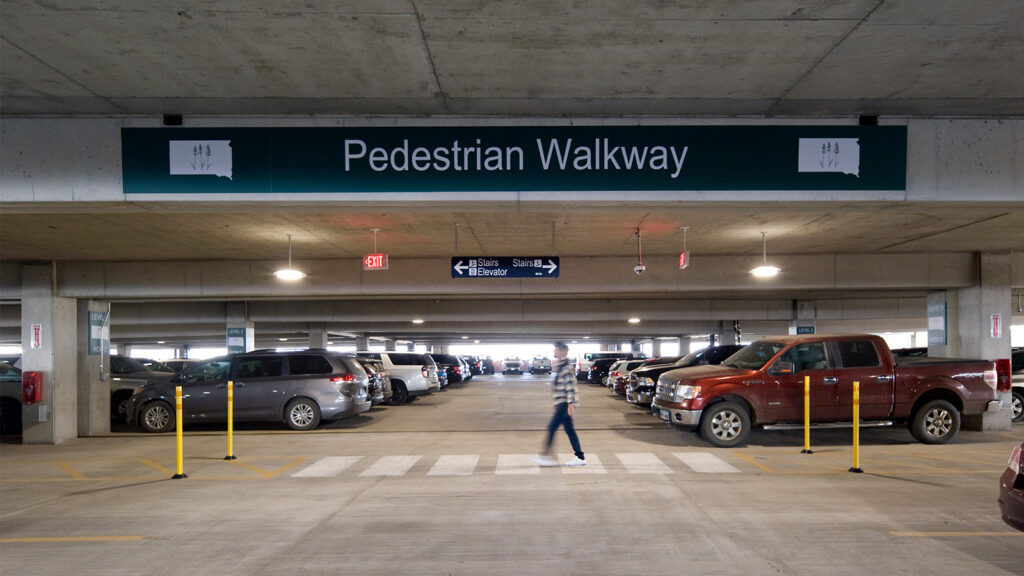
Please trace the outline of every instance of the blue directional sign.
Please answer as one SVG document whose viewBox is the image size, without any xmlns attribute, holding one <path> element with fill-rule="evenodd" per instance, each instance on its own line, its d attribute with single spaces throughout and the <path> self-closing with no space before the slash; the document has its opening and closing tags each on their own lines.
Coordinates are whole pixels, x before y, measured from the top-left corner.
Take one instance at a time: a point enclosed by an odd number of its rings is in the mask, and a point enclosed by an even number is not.
<svg viewBox="0 0 1024 576">
<path fill-rule="evenodd" d="M 451 278 L 559 278 L 559 257 L 552 256 L 548 257 L 539 256 L 523 257 L 497 257 L 468 256 L 464 257 L 452 257 L 451 262 Z"/>
</svg>

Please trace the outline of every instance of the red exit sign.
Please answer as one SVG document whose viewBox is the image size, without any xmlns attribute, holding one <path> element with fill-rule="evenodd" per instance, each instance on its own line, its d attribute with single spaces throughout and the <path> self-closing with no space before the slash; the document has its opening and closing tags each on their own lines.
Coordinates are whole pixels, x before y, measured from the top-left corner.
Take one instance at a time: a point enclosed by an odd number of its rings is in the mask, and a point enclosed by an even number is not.
<svg viewBox="0 0 1024 576">
<path fill-rule="evenodd" d="M 364 257 L 363 262 L 363 270 L 388 270 L 388 254 L 378 253 L 380 254 L 369 254 Z"/>
</svg>

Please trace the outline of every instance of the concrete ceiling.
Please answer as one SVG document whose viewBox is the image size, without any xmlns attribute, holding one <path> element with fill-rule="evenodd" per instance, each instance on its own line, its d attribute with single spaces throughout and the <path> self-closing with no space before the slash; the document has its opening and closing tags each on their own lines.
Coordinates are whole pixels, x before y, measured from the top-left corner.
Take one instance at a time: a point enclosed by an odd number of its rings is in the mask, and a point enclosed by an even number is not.
<svg viewBox="0 0 1024 576">
<path fill-rule="evenodd" d="M 2 61 L 0 114 L 203 115 L 487 115 L 854 116 L 858 115 L 963 116 L 1024 116 L 1024 5 L 1018 0 L 809 0 L 725 0 L 713 2 L 523 1 L 449 0 L 239 0 L 166 2 L 162 0 L 3 0 Z"/>
<path fill-rule="evenodd" d="M 915 117 L 1024 117 L 1024 4 L 1018 0 L 854 0 L 846 1 L 726 0 L 715 2 L 585 2 L 452 0 L 186 0 L 170 3 L 163 0 L 4 0 L 0 6 L 0 114 L 4 116 L 184 116 L 186 127 L 216 116 L 577 117 L 610 116 L 843 118 L 864 115 Z M 338 203 L 281 205 L 142 203 L 7 205 L 0 213 L 0 261 L 131 261 L 264 260 L 286 255 L 286 234 L 293 234 L 296 259 L 357 258 L 373 249 L 373 228 L 379 228 L 378 248 L 394 257 L 446 257 L 454 254 L 456 229 L 461 254 L 548 254 L 554 245 L 561 256 L 635 256 L 635 228 L 643 228 L 644 254 L 677 254 L 684 242 L 680 226 L 688 226 L 687 247 L 696 254 L 760 255 L 762 230 L 768 233 L 768 252 L 788 254 L 1024 251 L 1024 212 L 1015 204 L 978 206 L 893 203 L 836 204 L 700 203 L 645 205 L 635 202 L 537 204 L 468 202 L 451 205 L 389 205 L 387 209 Z"/>
</svg>

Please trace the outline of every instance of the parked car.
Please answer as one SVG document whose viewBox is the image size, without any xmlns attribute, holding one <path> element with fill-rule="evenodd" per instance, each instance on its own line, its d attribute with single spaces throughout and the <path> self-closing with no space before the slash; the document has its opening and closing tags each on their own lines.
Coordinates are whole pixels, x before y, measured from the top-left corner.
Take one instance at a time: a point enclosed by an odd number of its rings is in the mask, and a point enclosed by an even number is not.
<svg viewBox="0 0 1024 576">
<path fill-rule="evenodd" d="M 715 366 L 696 366 L 668 371 L 660 376 L 652 409 L 664 420 L 675 425 L 698 428 L 704 439 L 716 446 L 727 447 L 743 443 L 753 425 L 802 427 L 804 406 L 804 376 L 811 379 L 810 416 L 812 423 L 850 422 L 852 416 L 854 381 L 862 384 L 859 391 L 859 416 L 865 423 L 907 422 L 913 436 L 924 444 L 949 443 L 959 431 L 962 415 L 973 416 L 1002 409 L 997 393 L 998 375 L 994 361 L 982 360 L 907 358 L 894 359 L 884 340 L 876 335 L 833 335 L 775 336 L 752 343 Z"/>
<path fill-rule="evenodd" d="M 502 374 L 523 374 L 523 362 L 517 358 L 507 358 L 502 361 Z"/>
<path fill-rule="evenodd" d="M 591 384 L 605 385 L 608 374 L 611 366 L 619 361 L 619 358 L 601 358 L 593 361 L 589 369 L 587 379 Z"/>
<path fill-rule="evenodd" d="M 433 359 L 427 354 L 408 352 L 396 352 L 392 351 L 380 352 L 361 351 L 356 353 L 357 356 L 381 360 L 390 377 L 393 395 L 392 404 L 403 404 L 418 396 L 440 391 L 440 383 L 437 376 L 437 366 Z"/>
<path fill-rule="evenodd" d="M 629 382 L 630 373 L 645 363 L 645 360 L 637 359 L 631 360 L 619 360 L 609 368 L 608 374 L 605 380 L 608 388 L 616 394 L 625 395 L 625 389 Z"/>
<path fill-rule="evenodd" d="M 588 379 L 591 365 L 594 360 L 605 358 L 611 358 L 630 359 L 639 358 L 644 359 L 648 358 L 646 354 L 641 353 L 623 352 L 613 352 L 597 352 L 585 353 L 577 356 L 575 368 L 575 375 L 578 380 L 584 380 Z"/>
<path fill-rule="evenodd" d="M 476 356 L 469 355 L 465 355 L 460 357 L 467 362 L 469 366 L 471 375 L 481 375 L 484 373 L 482 367 L 480 358 Z"/>
<path fill-rule="evenodd" d="M 629 378 L 629 383 L 626 387 L 626 397 L 627 401 L 641 407 L 649 407 L 654 397 L 657 380 L 661 374 L 679 368 L 698 365 L 713 365 L 718 364 L 742 348 L 742 345 L 723 345 L 708 347 L 681 357 L 675 357 L 669 362 L 645 366 L 631 372 Z"/>
<path fill-rule="evenodd" d="M 440 354 L 434 353 L 429 355 L 435 362 L 438 366 L 444 368 L 447 374 L 447 380 L 449 385 L 463 381 L 464 377 L 464 371 L 461 360 L 457 356 L 449 354 Z"/>
<path fill-rule="evenodd" d="M 382 404 L 391 400 L 392 394 L 390 379 L 385 369 L 382 361 L 376 359 L 353 356 L 362 366 L 366 372 L 368 377 L 368 390 L 372 405 Z"/>
<path fill-rule="evenodd" d="M 546 374 L 550 374 L 552 370 L 551 362 L 550 359 L 545 356 L 535 356 L 530 363 L 530 374 L 536 374 L 541 373 Z"/>
<path fill-rule="evenodd" d="M 465 356 L 457 356 L 460 362 L 462 367 L 462 371 L 463 381 L 471 381 L 474 375 L 469 362 Z"/>
<path fill-rule="evenodd" d="M 174 370 L 151 360 L 134 358 L 118 355 L 110 355 L 109 359 L 110 387 L 110 412 L 111 420 L 124 421 L 127 415 L 127 404 L 129 399 L 135 391 L 146 384 L 163 382 L 167 382 L 177 374 Z M 156 366 L 164 370 L 155 370 L 149 366 Z"/>
<path fill-rule="evenodd" d="M 176 373 L 184 370 L 193 365 L 197 364 L 200 361 L 189 359 L 171 359 L 169 360 L 164 360 L 163 363 L 166 366 L 172 371 Z"/>
<path fill-rule="evenodd" d="M 1012 422 L 1020 422 L 1024 421 L 1024 348 L 1017 348 L 1012 351 L 1011 358 L 1011 373 L 1012 371 L 1011 396 Z"/>
<path fill-rule="evenodd" d="M 6 356 L 0 358 L 0 435 L 17 435 L 22 433 L 22 395 L 21 356 Z"/>
<path fill-rule="evenodd" d="M 252 352 L 218 357 L 192 367 L 168 381 L 144 385 L 132 395 L 128 405 L 128 421 L 149 432 L 166 432 L 175 427 L 175 388 L 181 385 L 183 420 L 187 423 L 226 421 L 227 416 L 226 382 L 234 381 L 234 418 L 238 421 L 282 421 L 294 430 L 312 430 L 323 421 L 331 421 L 370 410 L 371 402 L 368 393 L 368 377 L 361 364 L 350 356 L 323 350 L 308 350 L 293 352 Z"/>
<path fill-rule="evenodd" d="M 998 503 L 1002 519 L 1007 524 L 1019 530 L 1024 531 L 1024 441 L 1014 448 L 1009 459 L 1007 467 L 1000 479 L 1000 490 L 998 498 Z"/>
<path fill-rule="evenodd" d="M 480 366 L 482 374 L 495 374 L 494 362 L 489 356 L 480 358 Z"/>
</svg>

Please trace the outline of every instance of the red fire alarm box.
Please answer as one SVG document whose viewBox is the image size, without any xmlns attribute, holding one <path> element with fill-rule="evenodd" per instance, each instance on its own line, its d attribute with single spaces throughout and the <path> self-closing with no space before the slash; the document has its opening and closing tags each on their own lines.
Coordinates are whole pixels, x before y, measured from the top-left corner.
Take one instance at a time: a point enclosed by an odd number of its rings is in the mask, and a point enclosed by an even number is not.
<svg viewBox="0 0 1024 576">
<path fill-rule="evenodd" d="M 32 371 L 27 371 L 22 373 L 22 402 L 27 405 L 42 402 L 43 396 L 42 386 L 43 382 L 43 376 L 42 372 Z"/>
</svg>

